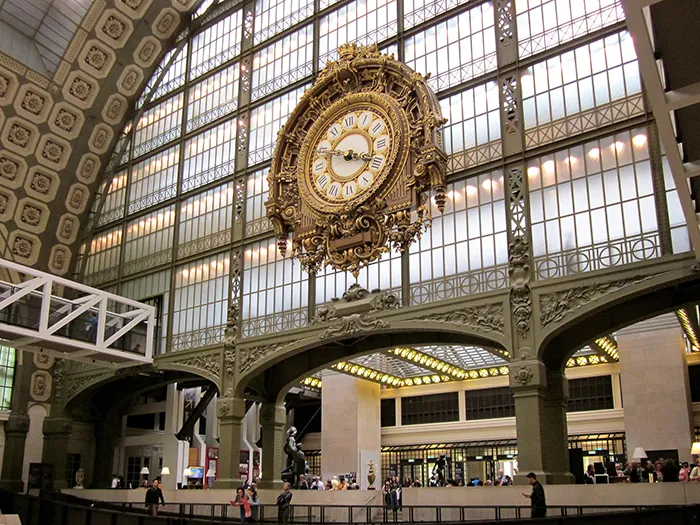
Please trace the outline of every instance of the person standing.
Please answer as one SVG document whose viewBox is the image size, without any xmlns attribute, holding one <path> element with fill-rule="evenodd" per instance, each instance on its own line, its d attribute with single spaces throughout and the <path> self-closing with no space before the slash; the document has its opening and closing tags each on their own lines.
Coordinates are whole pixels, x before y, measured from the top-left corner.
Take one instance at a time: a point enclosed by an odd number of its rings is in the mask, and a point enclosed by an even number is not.
<svg viewBox="0 0 700 525">
<path fill-rule="evenodd" d="M 260 503 L 256 488 L 254 486 L 250 486 L 247 491 L 248 495 L 248 499 L 251 511 L 250 521 L 258 521 L 258 507 Z"/>
<path fill-rule="evenodd" d="M 157 516 L 159 506 L 159 502 L 165 507 L 165 503 L 162 491 L 159 486 L 159 482 L 156 478 L 146 492 L 145 501 L 146 506 L 149 510 L 149 514 L 152 516 Z"/>
<path fill-rule="evenodd" d="M 245 492 L 245 490 L 243 487 L 239 487 L 236 492 L 235 500 L 231 502 L 234 506 L 239 507 L 240 515 L 240 519 L 241 523 L 246 523 L 247 519 L 251 517 L 252 513 L 248 497 Z"/>
<path fill-rule="evenodd" d="M 536 474 L 532 472 L 529 472 L 526 477 L 528 482 L 532 488 L 532 494 L 522 493 L 523 496 L 531 500 L 531 517 L 533 518 L 546 517 L 546 502 L 544 490 L 541 484 L 537 480 Z"/>
<path fill-rule="evenodd" d="M 278 513 L 278 518 L 277 523 L 287 525 L 289 521 L 291 502 L 293 495 L 290 490 L 291 488 L 291 484 L 287 482 L 283 484 L 283 492 L 279 495 L 277 499 Z"/>
</svg>

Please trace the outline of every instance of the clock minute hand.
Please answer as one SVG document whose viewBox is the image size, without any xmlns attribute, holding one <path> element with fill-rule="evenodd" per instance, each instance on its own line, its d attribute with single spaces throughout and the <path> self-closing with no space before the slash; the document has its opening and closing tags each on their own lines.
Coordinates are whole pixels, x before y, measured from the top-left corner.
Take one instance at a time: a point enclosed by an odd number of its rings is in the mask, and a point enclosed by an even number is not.
<svg viewBox="0 0 700 525">
<path fill-rule="evenodd" d="M 317 149 L 316 152 L 317 153 L 321 155 L 342 156 L 344 155 L 344 152 L 339 150 L 335 150 Z"/>
</svg>

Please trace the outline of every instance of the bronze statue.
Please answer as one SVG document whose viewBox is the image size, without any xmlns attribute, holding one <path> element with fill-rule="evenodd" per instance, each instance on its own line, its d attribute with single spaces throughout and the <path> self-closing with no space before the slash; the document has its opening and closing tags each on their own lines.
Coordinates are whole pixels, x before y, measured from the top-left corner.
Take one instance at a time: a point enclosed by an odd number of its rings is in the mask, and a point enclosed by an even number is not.
<svg viewBox="0 0 700 525">
<path fill-rule="evenodd" d="M 433 478 L 437 475 L 437 482 L 438 486 L 443 487 L 446 485 L 446 474 L 448 463 L 448 461 L 445 454 L 440 454 L 434 465 L 432 473 Z"/>
<path fill-rule="evenodd" d="M 298 488 L 299 480 L 299 476 L 307 474 L 309 470 L 302 447 L 302 443 L 296 443 L 296 439 L 297 429 L 292 426 L 287 431 L 287 438 L 283 449 L 287 457 L 286 467 L 281 474 L 281 479 L 291 484 L 294 489 Z"/>
</svg>

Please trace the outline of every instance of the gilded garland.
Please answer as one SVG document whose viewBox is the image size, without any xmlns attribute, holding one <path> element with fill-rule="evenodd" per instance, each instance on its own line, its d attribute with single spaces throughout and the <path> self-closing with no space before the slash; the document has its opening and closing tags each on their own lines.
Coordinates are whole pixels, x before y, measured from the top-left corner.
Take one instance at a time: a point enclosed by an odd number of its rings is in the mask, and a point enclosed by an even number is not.
<svg viewBox="0 0 700 525">
<path fill-rule="evenodd" d="M 437 98 L 422 76 L 390 56 L 381 54 L 374 45 L 368 47 L 348 44 L 339 48 L 339 59 L 327 65 L 311 88 L 306 91 L 279 134 L 269 177 L 270 196 L 266 204 L 268 216 L 274 226 L 280 252 L 284 255 L 291 236 L 293 254 L 307 271 L 317 272 L 322 263 L 357 275 L 360 269 L 378 258 L 391 247 L 404 252 L 430 223 L 430 208 L 426 195 L 431 191 L 440 212 L 444 210 L 446 158 L 442 145 L 441 127 L 444 123 Z"/>
</svg>

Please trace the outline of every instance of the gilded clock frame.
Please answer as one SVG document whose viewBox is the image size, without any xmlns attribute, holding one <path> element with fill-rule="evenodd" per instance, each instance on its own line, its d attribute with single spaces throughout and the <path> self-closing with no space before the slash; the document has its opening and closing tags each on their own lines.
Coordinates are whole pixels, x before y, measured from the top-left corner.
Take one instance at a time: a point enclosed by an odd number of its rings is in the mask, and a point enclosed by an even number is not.
<svg viewBox="0 0 700 525">
<path fill-rule="evenodd" d="M 323 264 L 358 275 L 359 271 L 393 247 L 404 252 L 430 224 L 430 207 L 426 199 L 430 192 L 441 213 L 445 204 L 446 155 L 442 143 L 442 125 L 446 122 L 442 117 L 439 102 L 423 76 L 388 55 L 380 53 L 375 45 L 346 44 L 340 47 L 338 60 L 330 62 L 319 74 L 312 87 L 305 92 L 279 133 L 268 178 L 269 197 L 265 204 L 278 241 L 278 248 L 283 256 L 291 237 L 293 254 L 307 271 L 316 273 Z M 346 203 L 330 203 L 314 195 L 309 164 L 318 133 L 332 123 L 328 115 L 346 113 L 354 100 L 372 101 L 386 114 L 393 129 L 392 141 L 400 143 L 389 169 L 383 169 L 382 180 Z"/>
</svg>

